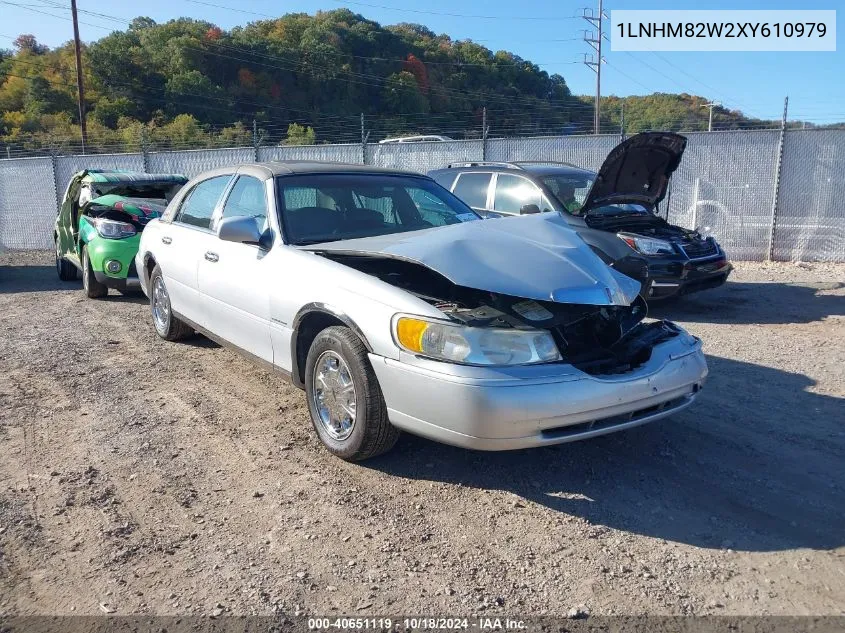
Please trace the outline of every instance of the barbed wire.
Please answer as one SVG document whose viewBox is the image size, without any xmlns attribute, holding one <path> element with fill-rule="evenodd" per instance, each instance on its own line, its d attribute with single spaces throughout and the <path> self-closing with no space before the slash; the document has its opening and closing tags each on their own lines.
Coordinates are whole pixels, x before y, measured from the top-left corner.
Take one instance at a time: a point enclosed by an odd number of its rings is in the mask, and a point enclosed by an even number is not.
<svg viewBox="0 0 845 633">
<path fill-rule="evenodd" d="M 141 135 L 116 140 L 114 131 L 104 135 L 96 130 L 89 131 L 85 154 L 136 154 L 175 151 L 286 146 L 290 143 L 297 144 L 296 139 L 287 139 L 288 127 L 271 125 L 258 128 L 256 134 L 247 126 L 241 124 L 237 134 L 231 134 L 237 122 L 227 128 L 218 126 L 203 130 L 195 136 L 184 138 Z M 0 159 L 77 155 L 82 154 L 81 140 L 78 135 L 62 135 L 41 133 L 0 140 Z M 560 129 L 546 126 L 512 125 L 499 127 L 487 137 L 488 141 L 538 137 L 574 138 L 596 136 L 590 123 L 570 127 L 564 135 Z M 324 136 L 318 132 L 314 143 L 302 143 L 310 146 L 361 145 L 360 128 L 331 136 Z M 780 127 L 733 125 L 721 127 L 714 126 L 712 133 L 705 130 L 675 130 L 685 134 L 707 134 L 779 131 Z M 482 142 L 483 134 L 479 128 L 457 128 L 453 129 L 438 129 L 437 134 L 448 136 L 459 142 Z M 622 137 L 622 132 L 617 124 L 603 123 L 598 135 Z M 811 132 L 834 129 L 845 130 L 845 124 L 804 129 L 791 123 L 786 130 Z M 377 146 L 379 141 L 370 139 L 368 145 Z M 672 129 L 673 125 L 665 125 L 658 129 Z M 433 132 L 417 130 L 420 134 Z M 626 129 L 626 136 L 634 132 Z M 636 131 L 652 131 L 644 128 Z"/>
</svg>

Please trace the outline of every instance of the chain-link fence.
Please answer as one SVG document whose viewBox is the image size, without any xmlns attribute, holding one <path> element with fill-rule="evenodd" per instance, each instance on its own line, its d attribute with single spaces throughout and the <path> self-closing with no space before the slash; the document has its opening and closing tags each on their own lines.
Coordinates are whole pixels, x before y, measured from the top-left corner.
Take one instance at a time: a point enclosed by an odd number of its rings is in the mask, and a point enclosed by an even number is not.
<svg viewBox="0 0 845 633">
<path fill-rule="evenodd" d="M 774 225 L 773 259 L 782 260 L 813 259 L 827 261 L 845 261 L 845 130 L 796 130 L 785 132 L 782 167 L 778 203 Z"/>
<path fill-rule="evenodd" d="M 734 260 L 764 260 L 845 261 L 845 130 L 814 130 L 787 130 L 725 131 L 689 133 L 687 150 L 660 213 L 677 225 L 705 230 L 715 235 Z M 540 160 L 566 162 L 595 171 L 620 138 L 617 134 L 411 143 L 378 143 L 294 146 L 276 146 L 0 160 L 0 249 L 52 248 L 52 227 L 58 204 L 73 173 L 86 168 L 116 169 L 154 173 L 179 173 L 192 177 L 207 169 L 258 160 L 313 160 L 361 163 L 424 172 L 454 162 Z"/>
</svg>

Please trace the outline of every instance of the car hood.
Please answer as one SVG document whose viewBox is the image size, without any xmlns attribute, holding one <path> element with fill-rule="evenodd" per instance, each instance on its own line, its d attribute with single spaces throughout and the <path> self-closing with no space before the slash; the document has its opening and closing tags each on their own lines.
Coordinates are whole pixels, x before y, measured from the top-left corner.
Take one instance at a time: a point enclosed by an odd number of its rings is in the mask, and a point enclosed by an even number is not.
<svg viewBox="0 0 845 633">
<path fill-rule="evenodd" d="M 603 206 L 621 204 L 638 204 L 651 211 L 664 198 L 671 175 L 677 169 L 688 140 L 680 135 L 667 132 L 648 132 L 635 135 L 615 147 L 606 158 L 580 210 L 580 214 L 587 214 L 592 210 Z"/>
<path fill-rule="evenodd" d="M 628 305 L 634 301 L 640 289 L 639 283 L 604 264 L 558 214 L 504 218 L 493 221 L 474 221 L 411 232 L 309 245 L 303 248 L 308 251 L 392 258 L 415 262 L 439 273 L 456 285 L 501 294 L 538 300 L 593 305 Z"/>
</svg>

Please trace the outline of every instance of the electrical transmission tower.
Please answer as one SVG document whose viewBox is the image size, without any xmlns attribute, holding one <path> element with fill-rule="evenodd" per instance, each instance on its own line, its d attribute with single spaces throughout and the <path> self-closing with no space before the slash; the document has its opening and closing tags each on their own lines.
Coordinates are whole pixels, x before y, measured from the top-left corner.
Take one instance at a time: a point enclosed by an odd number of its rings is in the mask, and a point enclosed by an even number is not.
<svg viewBox="0 0 845 633">
<path fill-rule="evenodd" d="M 601 65 L 604 61 L 602 55 L 603 25 L 602 19 L 607 17 L 603 11 L 603 0 L 598 0 L 598 11 L 588 8 L 583 9 L 583 17 L 596 31 L 584 31 L 584 41 L 588 43 L 596 52 L 595 58 L 590 54 L 585 54 L 584 59 L 584 63 L 596 73 L 596 90 L 594 112 L 594 131 L 596 134 L 600 133 L 600 109 L 601 87 Z"/>
</svg>

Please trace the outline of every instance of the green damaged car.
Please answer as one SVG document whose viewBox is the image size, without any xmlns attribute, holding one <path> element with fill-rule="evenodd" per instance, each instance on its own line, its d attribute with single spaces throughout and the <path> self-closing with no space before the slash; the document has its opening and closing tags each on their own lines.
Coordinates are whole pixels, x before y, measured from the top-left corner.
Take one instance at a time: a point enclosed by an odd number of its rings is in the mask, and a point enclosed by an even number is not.
<svg viewBox="0 0 845 633">
<path fill-rule="evenodd" d="M 75 174 L 70 180 L 56 221 L 54 233 L 57 274 L 62 281 L 74 280 L 81 271 L 85 293 L 89 298 L 105 297 L 110 287 L 123 292 L 141 287 L 134 263 L 143 228 L 150 220 L 161 216 L 170 200 L 188 180 L 181 175 L 136 173 L 132 172 L 87 170 Z"/>
</svg>

